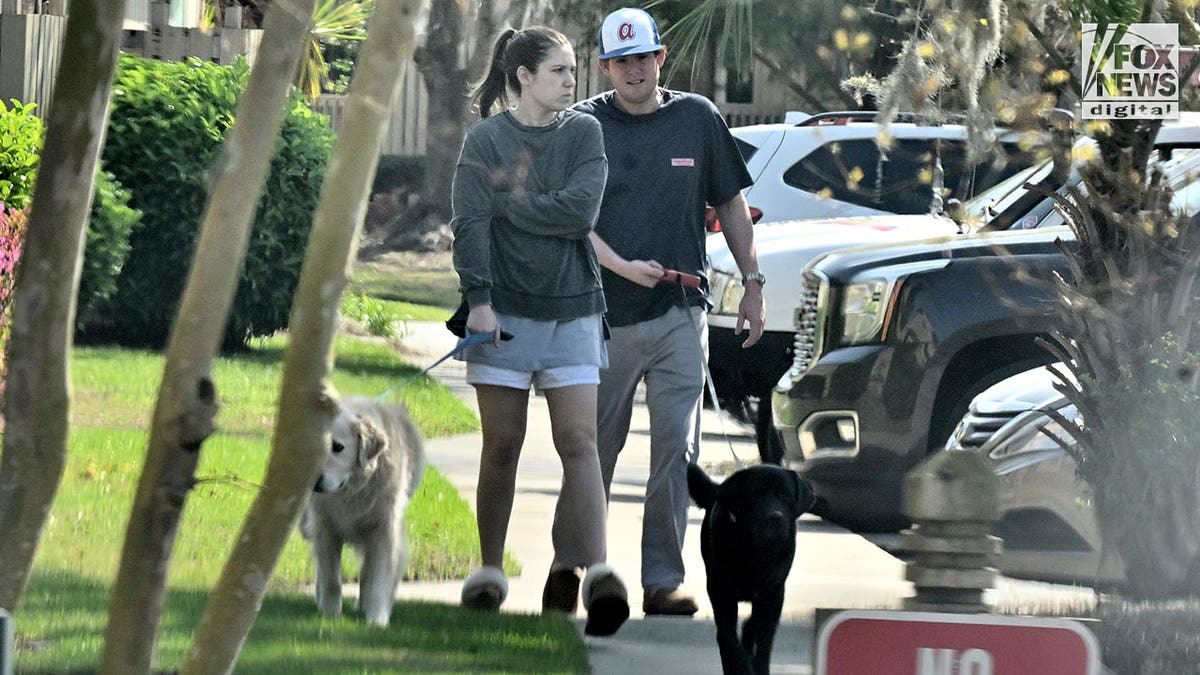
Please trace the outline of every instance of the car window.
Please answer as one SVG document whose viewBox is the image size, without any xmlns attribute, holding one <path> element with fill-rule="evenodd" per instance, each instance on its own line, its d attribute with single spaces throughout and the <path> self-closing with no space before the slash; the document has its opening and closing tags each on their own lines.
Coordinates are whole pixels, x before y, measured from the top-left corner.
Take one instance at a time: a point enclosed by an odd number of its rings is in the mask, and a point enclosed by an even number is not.
<svg viewBox="0 0 1200 675">
<path fill-rule="evenodd" d="M 1024 184 L 1028 182 L 1038 183 L 1052 170 L 1052 163 L 1048 160 L 1022 170 L 985 190 L 963 204 L 963 213 L 968 222 L 987 221 L 987 211 L 989 206 L 994 213 L 1001 212 L 1026 193 Z"/>
<path fill-rule="evenodd" d="M 859 139 L 828 143 L 816 149 L 788 169 L 783 176 L 784 182 L 793 187 L 815 194 L 825 194 L 830 198 L 862 206 L 902 214 L 928 213 L 931 203 L 931 180 L 937 139 L 898 139 L 888 151 L 886 160 L 882 161 L 875 139 Z M 999 181 L 1028 166 L 1028 161 L 1022 162 L 1015 156 L 1001 167 L 981 164 L 968 171 L 964 164 L 965 152 L 964 141 L 940 138 L 941 161 L 944 174 L 943 184 L 954 195 L 968 196 L 976 190 Z"/>
<path fill-rule="evenodd" d="M 1172 186 L 1175 192 L 1173 205 L 1177 212 L 1190 217 L 1200 213 L 1200 149 L 1192 148 L 1176 148 L 1171 151 L 1170 158 L 1161 163 L 1167 175 L 1172 177 Z"/>
</svg>

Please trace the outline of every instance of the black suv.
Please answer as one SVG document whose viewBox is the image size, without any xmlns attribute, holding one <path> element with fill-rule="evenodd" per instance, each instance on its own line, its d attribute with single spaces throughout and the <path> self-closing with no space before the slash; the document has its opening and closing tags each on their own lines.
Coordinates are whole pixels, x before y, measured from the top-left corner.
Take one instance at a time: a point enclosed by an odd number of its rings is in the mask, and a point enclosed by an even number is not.
<svg viewBox="0 0 1200 675">
<path fill-rule="evenodd" d="M 776 387 L 773 399 L 775 426 L 785 446 L 785 460 L 794 464 L 830 504 L 830 518 L 857 529 L 888 530 L 905 526 L 899 505 L 904 475 L 931 452 L 941 449 L 976 394 L 1005 377 L 1051 360 L 1050 354 L 1034 342 L 1040 336 L 1049 339 L 1057 307 L 1052 275 L 1070 276 L 1055 240 L 1071 241 L 1073 237 L 1047 199 L 1042 199 L 1033 212 L 1011 224 L 1015 228 L 1035 227 L 1026 231 L 999 231 L 837 251 L 821 257 L 804 271 L 803 309 L 798 312 L 794 362 Z M 1197 124 L 1164 126 L 1157 139 L 1163 170 L 1176 184 L 1177 207 L 1190 214 L 1200 208 L 1200 152 Z"/>
<path fill-rule="evenodd" d="M 753 213 L 764 218 L 755 228 L 759 265 L 769 281 L 763 290 L 767 308 L 765 331 L 758 345 L 743 350 L 744 335 L 734 335 L 738 305 L 742 291 L 740 273 L 723 237 L 713 235 L 707 242 L 709 263 L 707 273 L 714 306 L 708 317 L 710 369 L 717 396 L 723 408 L 742 420 L 754 423 L 762 460 L 778 463 L 782 450 L 772 429 L 769 402 L 770 391 L 791 362 L 799 271 L 819 253 L 860 244 L 915 239 L 959 232 L 958 224 L 934 210 L 934 184 L 940 180 L 948 198 L 970 199 L 1033 164 L 1017 133 L 997 130 L 997 146 L 1003 150 L 1003 159 L 970 164 L 966 160 L 967 129 L 953 120 L 943 124 L 917 124 L 911 115 L 900 115 L 891 127 L 891 148 L 882 151 L 876 142 L 882 127 L 875 122 L 876 112 L 860 112 L 818 114 L 797 124 L 735 129 L 756 181 L 746 192 Z M 808 212 L 812 217 L 779 221 L 778 214 L 798 212 Z M 761 149 L 749 141 L 762 142 Z"/>
</svg>

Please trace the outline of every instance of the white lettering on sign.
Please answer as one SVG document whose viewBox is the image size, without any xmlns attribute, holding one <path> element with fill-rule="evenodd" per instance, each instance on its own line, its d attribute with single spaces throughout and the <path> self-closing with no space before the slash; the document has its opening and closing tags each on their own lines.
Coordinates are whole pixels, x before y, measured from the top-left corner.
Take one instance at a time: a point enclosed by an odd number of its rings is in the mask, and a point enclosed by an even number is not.
<svg viewBox="0 0 1200 675">
<path fill-rule="evenodd" d="M 955 654 L 954 650 L 948 649 L 918 648 L 916 670 L 917 675 L 953 675 L 954 661 Z"/>
<path fill-rule="evenodd" d="M 952 649 L 924 648 L 917 648 L 916 671 L 917 675 L 993 675 L 993 664 L 991 656 L 987 651 L 980 649 L 969 649 L 959 653 Z"/>
</svg>

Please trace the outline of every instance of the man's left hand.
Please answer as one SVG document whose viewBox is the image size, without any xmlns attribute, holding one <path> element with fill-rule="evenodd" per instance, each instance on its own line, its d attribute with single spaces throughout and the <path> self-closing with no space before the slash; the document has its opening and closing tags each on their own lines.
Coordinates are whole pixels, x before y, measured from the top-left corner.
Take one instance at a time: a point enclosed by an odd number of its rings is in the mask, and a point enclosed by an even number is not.
<svg viewBox="0 0 1200 675">
<path fill-rule="evenodd" d="M 758 342 L 764 332 L 765 312 L 765 303 L 762 292 L 762 286 L 756 283 L 746 284 L 739 306 L 737 322 L 735 326 L 735 335 L 740 335 L 744 327 L 748 325 L 749 333 L 742 345 L 743 348 L 749 348 Z"/>
</svg>

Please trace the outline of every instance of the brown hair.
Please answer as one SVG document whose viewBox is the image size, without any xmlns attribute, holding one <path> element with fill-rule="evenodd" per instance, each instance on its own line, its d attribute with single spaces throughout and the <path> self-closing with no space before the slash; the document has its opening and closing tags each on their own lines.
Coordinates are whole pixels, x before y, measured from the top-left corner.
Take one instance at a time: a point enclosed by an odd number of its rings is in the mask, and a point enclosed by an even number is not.
<svg viewBox="0 0 1200 675">
<path fill-rule="evenodd" d="M 562 33 L 544 26 L 533 26 L 519 31 L 510 27 L 502 31 L 495 41 L 491 59 L 486 75 L 473 87 L 472 99 L 482 119 L 491 115 L 497 100 L 504 106 L 508 101 L 508 89 L 510 88 L 519 95 L 522 89 L 517 76 L 518 67 L 524 66 L 531 72 L 536 72 L 537 67 L 551 48 L 559 45 L 570 47 L 570 43 Z"/>
</svg>

